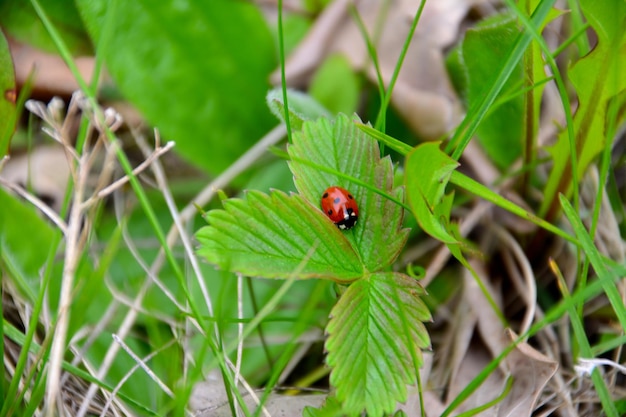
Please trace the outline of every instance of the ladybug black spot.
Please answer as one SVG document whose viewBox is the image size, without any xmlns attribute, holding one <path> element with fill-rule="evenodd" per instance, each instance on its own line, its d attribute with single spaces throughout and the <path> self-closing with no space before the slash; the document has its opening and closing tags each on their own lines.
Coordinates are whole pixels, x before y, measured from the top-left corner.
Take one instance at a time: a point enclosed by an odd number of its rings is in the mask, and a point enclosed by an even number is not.
<svg viewBox="0 0 626 417">
<path fill-rule="evenodd" d="M 328 214 L 330 217 L 333 213 L 333 210 L 331 209 L 332 210 L 328 210 Z"/>
<path fill-rule="evenodd" d="M 348 230 L 355 226 L 357 222 L 358 218 L 358 216 L 357 216 L 352 213 L 350 215 L 346 217 L 342 220 L 336 223 L 337 227 L 342 230 Z"/>
<path fill-rule="evenodd" d="M 352 200 L 353 198 L 354 197 L 350 194 L 348 194 L 348 198 Z"/>
<path fill-rule="evenodd" d="M 324 199 L 328 197 L 328 193 L 327 192 L 323 194 L 322 198 Z"/>
</svg>

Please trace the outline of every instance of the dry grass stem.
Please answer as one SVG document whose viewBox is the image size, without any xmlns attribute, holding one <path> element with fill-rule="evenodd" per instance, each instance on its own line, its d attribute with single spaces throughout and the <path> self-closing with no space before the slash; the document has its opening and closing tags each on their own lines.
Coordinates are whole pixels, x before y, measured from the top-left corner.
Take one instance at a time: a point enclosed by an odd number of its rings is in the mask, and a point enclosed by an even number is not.
<svg viewBox="0 0 626 417">
<path fill-rule="evenodd" d="M 152 380 L 156 382 L 159 387 L 170 397 L 173 398 L 174 394 L 152 370 L 147 366 L 145 362 L 149 360 L 158 353 L 158 350 L 151 353 L 145 360 L 145 361 L 138 357 L 123 341 L 115 333 L 112 336 L 115 342 L 119 344 L 123 349 L 135 361 L 137 366 L 141 367 Z M 131 368 L 131 369 L 125 378 L 126 379 L 131 375 L 135 368 Z"/>
</svg>

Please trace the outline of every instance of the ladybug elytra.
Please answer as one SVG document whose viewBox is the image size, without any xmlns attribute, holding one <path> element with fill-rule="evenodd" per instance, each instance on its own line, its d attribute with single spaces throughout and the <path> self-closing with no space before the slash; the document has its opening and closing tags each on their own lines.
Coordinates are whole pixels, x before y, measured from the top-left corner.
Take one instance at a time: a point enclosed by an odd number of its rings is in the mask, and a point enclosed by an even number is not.
<svg viewBox="0 0 626 417">
<path fill-rule="evenodd" d="M 321 206 L 322 210 L 331 221 L 341 230 L 347 230 L 353 227 L 356 223 L 358 219 L 358 206 L 352 194 L 345 189 L 337 186 L 331 186 L 324 191 L 321 200 Z"/>
</svg>

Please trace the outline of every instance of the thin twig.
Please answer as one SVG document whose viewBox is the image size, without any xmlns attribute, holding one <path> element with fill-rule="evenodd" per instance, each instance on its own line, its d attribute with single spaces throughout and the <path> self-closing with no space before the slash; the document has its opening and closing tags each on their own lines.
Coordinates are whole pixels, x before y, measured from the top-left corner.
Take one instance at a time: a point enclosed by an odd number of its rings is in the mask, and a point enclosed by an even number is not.
<svg viewBox="0 0 626 417">
<path fill-rule="evenodd" d="M 203 274 L 192 246 L 190 237 L 185 232 L 183 223 L 180 218 L 179 212 L 171 192 L 162 166 L 158 160 L 155 160 L 151 167 L 158 185 L 165 200 L 175 225 L 178 229 L 185 251 L 187 257 L 191 265 L 197 282 L 208 310 L 209 315 L 213 316 L 213 309 L 212 304 Z M 138 134 L 135 140 L 145 156 L 149 154 L 149 150 L 144 138 Z M 157 131 L 155 137 L 159 138 L 159 135 Z"/>
<path fill-rule="evenodd" d="M 133 175 L 136 176 L 147 168 L 159 157 L 167 152 L 175 146 L 175 142 L 168 142 L 164 147 L 157 149 L 144 161 L 132 171 Z M 94 200 L 101 199 L 107 196 L 125 184 L 129 181 L 129 176 L 125 174 L 125 176 L 99 191 L 96 195 L 85 202 L 84 205 L 89 206 L 94 203 Z"/>
<path fill-rule="evenodd" d="M 132 303 L 117 332 L 116 332 L 120 338 L 125 338 L 128 334 L 133 326 L 142 307 L 143 301 L 148 291 L 156 281 L 153 278 L 145 281 Z M 115 359 L 120 349 L 120 344 L 112 343 L 106 352 L 105 357 L 97 373 L 96 378 L 100 380 L 105 378 Z M 88 405 L 98 389 L 98 385 L 92 382 L 84 398 L 83 403 L 76 417 L 84 417 L 88 410 Z M 161 265 L 154 262 L 146 274 L 152 278 L 157 276 Z M 196 322 L 191 320 L 191 323 L 201 330 Z M 164 253 L 161 248 L 160 254 Z"/>
<path fill-rule="evenodd" d="M 142 302 L 153 282 L 147 279 L 135 298 L 133 305 L 134 308 L 130 308 L 122 323 L 119 328 L 117 333 L 119 337 L 126 337 L 134 324 L 138 314 L 138 310 Z M 103 380 L 106 376 L 115 359 L 120 348 L 119 344 L 113 342 L 109 348 L 102 363 L 95 376 L 96 380 Z M 99 387 L 96 383 L 92 383 L 83 399 L 83 402 L 76 417 L 84 417 L 89 409 L 89 405 Z"/>
<path fill-rule="evenodd" d="M 69 327 L 69 313 L 72 302 L 72 292 L 74 285 L 76 270 L 82 251 L 79 245 L 80 236 L 82 225 L 82 210 L 80 209 L 84 195 L 88 174 L 89 176 L 89 168 L 82 157 L 78 164 L 78 181 L 75 185 L 72 207 L 70 213 L 66 235 L 66 247 L 57 317 L 57 322 L 51 347 L 48 377 L 46 383 L 46 392 L 47 414 L 51 417 L 54 412 L 55 405 L 59 392 L 62 366 L 66 345 L 67 334 Z"/>
<path fill-rule="evenodd" d="M 519 244 L 508 231 L 494 223 L 490 223 L 496 234 L 510 249 L 513 253 L 522 272 L 526 285 L 520 293 L 524 299 L 528 307 L 524 315 L 523 321 L 519 331 L 521 334 L 526 333 L 532 324 L 535 314 L 537 302 L 537 293 L 535 276 L 529 261 L 523 250 Z"/>
<path fill-rule="evenodd" d="M 0 184 L 6 188 L 14 192 L 29 202 L 36 207 L 58 227 L 65 236 L 67 236 L 68 230 L 68 226 L 62 218 L 50 207 L 40 199 L 17 184 L 8 181 L 0 177 Z"/>
<path fill-rule="evenodd" d="M 147 366 L 145 362 L 134 353 L 124 342 L 118 335 L 114 334 L 113 333 L 112 337 L 131 357 L 135 361 L 138 366 L 142 368 L 151 379 L 156 382 L 159 386 L 169 397 L 173 398 L 174 394 L 156 374 Z M 133 367 L 128 374 L 126 374 L 130 376 L 131 373 L 135 371 Z M 152 357 L 150 356 L 146 359 L 148 360 Z M 158 351 L 155 351 L 154 354 L 158 353 Z M 121 384 L 124 380 L 120 381 Z"/>
</svg>

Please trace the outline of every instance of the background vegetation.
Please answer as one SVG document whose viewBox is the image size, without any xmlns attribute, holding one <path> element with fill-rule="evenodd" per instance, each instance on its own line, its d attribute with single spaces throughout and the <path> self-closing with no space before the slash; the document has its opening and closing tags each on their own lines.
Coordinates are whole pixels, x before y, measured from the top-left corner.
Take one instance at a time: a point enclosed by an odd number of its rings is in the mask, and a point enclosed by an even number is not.
<svg viewBox="0 0 626 417">
<path fill-rule="evenodd" d="M 624 119 L 626 80 L 626 3 L 622 0 L 534 0 L 360 1 L 208 2 L 68 0 L 52 2 L 0 0 L 0 207 L 0 266 L 3 316 L 0 343 L 4 361 L 0 415 L 307 415 L 312 416 L 371 415 L 624 415 L 624 382 L 625 300 Z M 335 183 L 353 191 L 361 216 L 355 228 L 342 233 L 318 209 L 320 192 Z"/>
</svg>

